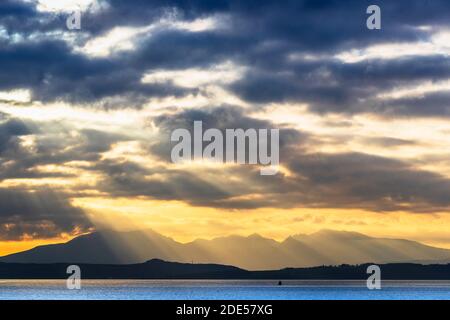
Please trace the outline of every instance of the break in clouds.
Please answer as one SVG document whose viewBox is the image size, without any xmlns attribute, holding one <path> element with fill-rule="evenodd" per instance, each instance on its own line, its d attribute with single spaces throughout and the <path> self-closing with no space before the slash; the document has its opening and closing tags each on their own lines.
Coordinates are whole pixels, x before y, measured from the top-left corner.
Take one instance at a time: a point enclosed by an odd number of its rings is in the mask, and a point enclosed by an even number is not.
<svg viewBox="0 0 450 320">
<path fill-rule="evenodd" d="M 356 208 L 374 211 L 445 212 L 450 206 L 450 177 L 438 154 L 401 153 L 404 148 L 420 148 L 424 141 L 381 134 L 382 127 L 370 127 L 370 136 L 359 132 L 369 124 L 354 119 L 378 119 L 377 124 L 400 120 L 448 122 L 450 84 L 448 1 L 378 1 L 382 11 L 382 29 L 370 31 L 365 28 L 367 1 L 133 1 L 105 0 L 81 9 L 81 30 L 67 30 L 66 19 L 71 10 L 67 8 L 52 9 L 51 1 L 6 0 L 0 3 L 0 228 L 3 239 L 19 239 L 26 235 L 37 238 L 84 231 L 92 227 L 84 211 L 73 203 L 73 199 L 91 197 L 123 197 L 182 201 L 194 206 L 236 209 L 313 207 L 318 208 Z M 257 165 L 178 166 L 170 162 L 170 133 L 177 128 L 192 130 L 193 121 L 202 121 L 205 128 L 280 129 L 280 172 L 273 176 L 261 176 Z M 34 115 L 41 110 L 62 111 L 59 119 Z M 301 120 L 308 117 L 320 120 L 314 129 L 304 125 Z M 286 116 L 280 121 L 277 106 L 281 106 Z M 109 115 L 122 112 L 118 120 Z M 369 147 L 350 148 L 352 144 Z M 95 116 L 106 119 L 102 124 Z"/>
</svg>

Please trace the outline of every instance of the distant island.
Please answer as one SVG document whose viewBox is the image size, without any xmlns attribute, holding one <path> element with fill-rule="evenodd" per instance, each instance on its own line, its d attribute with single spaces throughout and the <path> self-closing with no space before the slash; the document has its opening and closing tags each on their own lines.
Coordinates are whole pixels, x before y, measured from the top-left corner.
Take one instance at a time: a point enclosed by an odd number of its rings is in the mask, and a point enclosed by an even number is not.
<svg viewBox="0 0 450 320">
<path fill-rule="evenodd" d="M 366 272 L 368 264 L 354 265 L 322 266 L 307 268 L 286 268 L 278 270 L 258 271 L 250 271 L 232 266 L 213 264 L 200 264 L 169 262 L 158 259 L 153 259 L 144 263 L 115 265 L 111 264 L 80 264 L 82 279 L 218 279 L 237 279 L 266 280 L 270 279 L 279 280 L 365 280 L 368 276 Z M 425 265 L 409 263 L 380 264 L 383 280 L 450 280 L 450 264 L 439 264 Z M 36 264 L 32 263 L 0 263 L 0 279 L 66 279 L 69 275 L 65 272 L 70 263 Z"/>
<path fill-rule="evenodd" d="M 246 237 L 234 235 L 207 240 L 197 239 L 188 243 L 181 243 L 151 230 L 143 230 L 122 232 L 110 230 L 99 230 L 92 233 L 79 236 L 65 243 L 44 245 L 29 250 L 0 257 L 0 262 L 9 263 L 40 264 L 64 263 L 106 265 L 133 265 L 137 266 L 152 259 L 185 263 L 195 262 L 200 264 L 231 265 L 242 269 L 255 271 L 262 270 L 279 270 L 287 267 L 298 268 L 307 268 L 319 266 L 359 265 L 370 262 L 377 264 L 406 263 L 422 265 L 429 264 L 433 265 L 450 263 L 450 249 L 439 248 L 404 239 L 375 238 L 355 232 L 328 230 L 322 230 L 308 235 L 302 234 L 292 235 L 281 242 L 255 234 Z M 341 273 L 346 270 L 341 268 Z"/>
</svg>

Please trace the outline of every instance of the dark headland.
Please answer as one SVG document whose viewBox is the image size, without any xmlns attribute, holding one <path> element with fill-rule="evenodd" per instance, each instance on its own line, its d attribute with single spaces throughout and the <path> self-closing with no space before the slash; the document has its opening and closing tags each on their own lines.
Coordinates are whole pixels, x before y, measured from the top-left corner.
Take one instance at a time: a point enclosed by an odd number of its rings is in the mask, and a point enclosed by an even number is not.
<svg viewBox="0 0 450 320">
<path fill-rule="evenodd" d="M 120 265 L 106 264 L 77 264 L 81 269 L 83 279 L 250 279 L 254 280 L 259 279 L 324 280 L 360 280 L 367 279 L 368 275 L 366 271 L 369 264 L 354 265 L 322 266 L 307 268 L 286 268 L 278 270 L 256 271 L 250 271 L 231 266 L 215 264 L 196 264 L 169 262 L 157 259 L 153 259 L 144 263 Z M 431 264 L 427 265 L 407 263 L 380 264 L 383 279 L 388 280 L 450 280 L 450 264 Z M 65 279 L 69 276 L 66 272 L 68 266 L 75 263 L 32 264 L 24 263 L 0 263 L 0 279 Z"/>
</svg>

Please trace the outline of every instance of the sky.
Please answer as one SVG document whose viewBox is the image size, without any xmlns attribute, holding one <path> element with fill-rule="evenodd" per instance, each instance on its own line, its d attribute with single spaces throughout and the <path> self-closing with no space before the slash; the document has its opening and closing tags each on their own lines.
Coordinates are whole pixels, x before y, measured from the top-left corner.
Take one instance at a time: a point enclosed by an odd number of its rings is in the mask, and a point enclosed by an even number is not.
<svg viewBox="0 0 450 320">
<path fill-rule="evenodd" d="M 409 239 L 450 249 L 450 57 L 450 2 L 442 0 L 349 1 L 301 0 L 220 0 L 214 1 L 158 0 L 150 1 L 96 0 L 4 0 L 0 2 L 0 255 L 20 251 L 37 245 L 60 242 L 103 228 L 125 230 L 149 228 L 183 242 L 232 234 L 249 235 L 255 232 L 281 241 L 289 235 L 327 229 L 357 231 L 371 236 Z M 275 176 L 260 176 L 259 166 L 201 162 L 171 163 L 170 133 L 177 128 L 191 128 L 195 120 L 201 120 L 206 128 L 276 128 L 280 130 L 280 170 Z M 368 30 L 366 8 L 373 3 L 381 8 L 381 30 Z M 80 30 L 67 29 L 66 20 L 77 9 L 80 13 Z"/>
</svg>

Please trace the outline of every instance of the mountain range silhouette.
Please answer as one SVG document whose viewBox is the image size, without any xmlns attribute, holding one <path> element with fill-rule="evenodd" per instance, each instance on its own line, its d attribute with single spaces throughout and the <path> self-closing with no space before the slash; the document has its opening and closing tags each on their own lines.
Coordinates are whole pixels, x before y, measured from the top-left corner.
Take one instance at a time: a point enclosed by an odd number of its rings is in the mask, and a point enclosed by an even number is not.
<svg viewBox="0 0 450 320">
<path fill-rule="evenodd" d="M 359 233 L 342 231 L 324 230 L 308 235 L 301 234 L 291 236 L 280 242 L 255 234 L 247 237 L 239 236 L 220 237 L 209 240 L 200 239 L 187 243 L 181 243 L 152 230 L 121 232 L 109 230 L 102 230 L 77 237 L 65 243 L 39 246 L 33 249 L 1 257 L 0 262 L 15 263 L 38 263 L 119 264 L 138 264 L 153 259 L 186 263 L 192 263 L 230 265 L 249 270 L 276 270 L 289 267 L 296 268 L 330 265 L 376 263 L 380 264 L 393 263 L 410 263 L 433 264 L 450 262 L 450 250 L 433 247 L 412 241 L 399 239 L 374 238 Z"/>
</svg>

